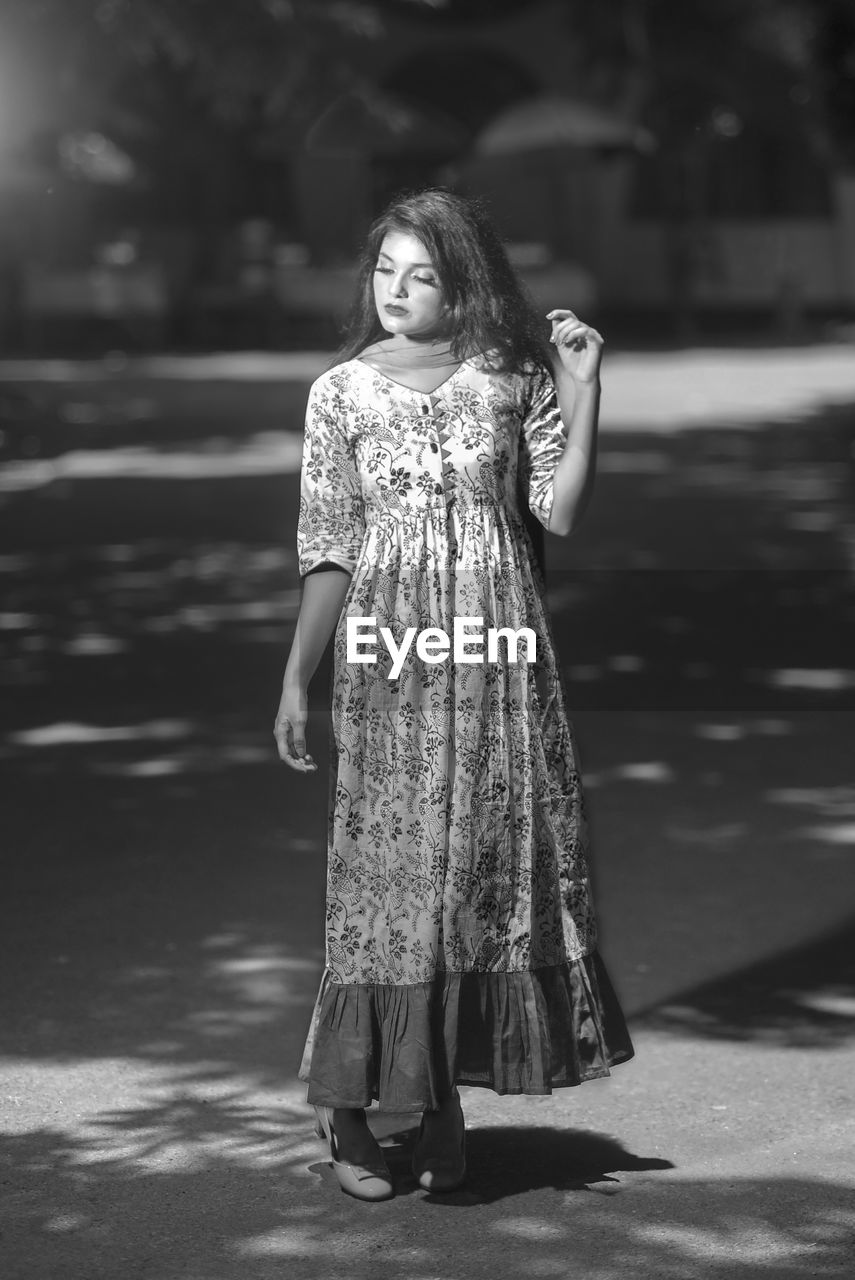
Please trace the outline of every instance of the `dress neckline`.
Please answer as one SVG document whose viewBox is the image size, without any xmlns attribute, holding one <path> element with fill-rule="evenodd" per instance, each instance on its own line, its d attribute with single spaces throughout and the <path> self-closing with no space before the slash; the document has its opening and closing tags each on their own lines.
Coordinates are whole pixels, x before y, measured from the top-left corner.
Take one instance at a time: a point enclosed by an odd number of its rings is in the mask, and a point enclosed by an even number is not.
<svg viewBox="0 0 855 1280">
<path fill-rule="evenodd" d="M 437 393 L 454 379 L 467 362 L 462 360 L 451 373 L 433 388 L 429 390 L 416 388 L 392 378 L 360 357 L 356 357 L 354 361 L 373 374 L 380 377 L 392 385 L 418 396 L 431 396 Z"/>
</svg>

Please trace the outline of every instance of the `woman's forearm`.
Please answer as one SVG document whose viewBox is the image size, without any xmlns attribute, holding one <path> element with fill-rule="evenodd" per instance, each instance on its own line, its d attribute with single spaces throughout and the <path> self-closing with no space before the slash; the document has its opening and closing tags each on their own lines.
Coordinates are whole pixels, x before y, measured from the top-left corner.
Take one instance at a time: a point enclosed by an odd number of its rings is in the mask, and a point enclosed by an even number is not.
<svg viewBox="0 0 855 1280">
<path fill-rule="evenodd" d="M 347 571 L 334 567 L 307 574 L 304 580 L 301 604 L 291 649 L 286 665 L 283 686 L 306 689 L 320 662 L 327 644 L 339 619 L 351 577 Z"/>
<path fill-rule="evenodd" d="M 586 382 L 576 382 L 560 367 L 555 370 L 554 377 L 559 408 L 568 432 L 565 448 L 556 468 L 553 480 L 553 499 L 548 530 L 562 536 L 567 536 L 576 527 L 589 501 L 595 479 L 598 423 L 601 386 L 599 378 Z"/>
</svg>

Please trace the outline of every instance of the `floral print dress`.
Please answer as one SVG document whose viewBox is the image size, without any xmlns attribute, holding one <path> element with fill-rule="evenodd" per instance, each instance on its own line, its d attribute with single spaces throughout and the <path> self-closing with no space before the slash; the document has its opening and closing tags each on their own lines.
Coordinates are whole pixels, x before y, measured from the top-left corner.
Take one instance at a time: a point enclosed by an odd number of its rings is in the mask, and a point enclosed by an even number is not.
<svg viewBox="0 0 855 1280">
<path fill-rule="evenodd" d="M 300 575 L 331 564 L 352 574 L 333 644 L 325 966 L 300 1070 L 310 1104 L 408 1111 L 436 1108 L 454 1084 L 484 1085 L 500 1093 L 540 1093 L 603 1075 L 633 1052 L 620 1008 L 599 955 L 587 861 L 588 838 L 580 766 L 540 576 L 518 497 L 520 487 L 534 516 L 548 529 L 553 494 L 552 481 L 566 438 L 551 377 L 544 368 L 499 373 L 484 358 L 465 361 L 430 395 L 402 385 L 355 358 L 323 374 L 309 390 L 297 538 Z M 348 660 L 347 619 L 359 620 L 363 661 Z M 404 645 L 409 628 L 412 642 L 396 672 L 391 651 Z M 413 635 L 435 628 L 420 655 Z M 500 627 L 521 635 L 516 652 Z M 454 654 L 455 619 L 464 638 Z"/>
</svg>

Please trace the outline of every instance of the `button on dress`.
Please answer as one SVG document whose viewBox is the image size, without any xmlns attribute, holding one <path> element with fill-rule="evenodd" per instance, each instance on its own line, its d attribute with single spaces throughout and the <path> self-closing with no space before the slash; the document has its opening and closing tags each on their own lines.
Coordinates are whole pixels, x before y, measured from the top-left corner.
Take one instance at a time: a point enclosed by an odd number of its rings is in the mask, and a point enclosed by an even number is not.
<svg viewBox="0 0 855 1280">
<path fill-rule="evenodd" d="M 325 965 L 299 1073 L 312 1104 L 416 1112 L 438 1106 L 454 1084 L 482 1085 L 500 1093 L 539 1094 L 601 1076 L 634 1054 L 620 1007 L 599 954 L 588 870 L 588 834 L 579 760 L 541 579 L 518 499 L 520 485 L 534 516 L 548 529 L 555 471 L 566 440 L 551 375 L 537 366 L 501 373 L 484 357 L 464 361 L 431 395 L 408 388 L 355 358 L 328 370 L 311 386 L 306 417 L 297 539 L 300 574 L 331 564 L 352 574 L 333 642 Z M 347 619 L 360 631 L 359 660 L 347 650 Z M 392 647 L 400 650 L 411 630 L 413 639 L 395 674 Z M 420 657 L 415 637 L 430 628 Z"/>
</svg>

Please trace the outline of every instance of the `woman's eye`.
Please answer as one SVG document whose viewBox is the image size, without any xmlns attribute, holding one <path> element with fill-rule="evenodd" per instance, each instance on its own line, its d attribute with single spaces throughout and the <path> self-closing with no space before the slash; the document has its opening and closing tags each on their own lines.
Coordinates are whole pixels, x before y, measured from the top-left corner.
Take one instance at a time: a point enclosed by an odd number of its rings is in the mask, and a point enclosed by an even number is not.
<svg viewBox="0 0 855 1280">
<path fill-rule="evenodd" d="M 437 278 L 432 276 L 414 275 L 410 278 L 414 282 L 435 288 L 439 287 L 439 282 Z M 374 268 L 375 273 L 387 274 L 388 275 L 394 274 L 394 268 L 378 264 Z"/>
</svg>

